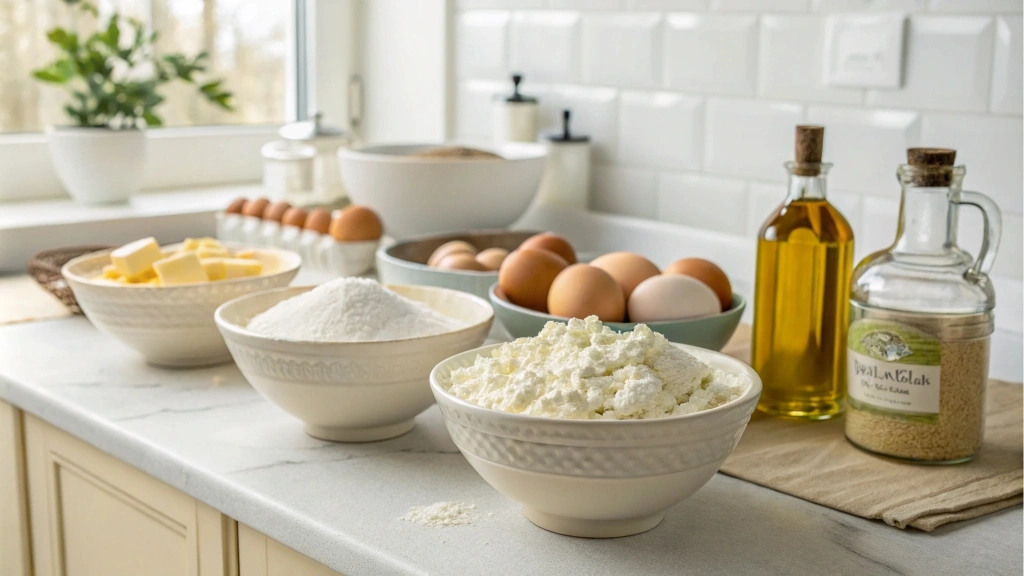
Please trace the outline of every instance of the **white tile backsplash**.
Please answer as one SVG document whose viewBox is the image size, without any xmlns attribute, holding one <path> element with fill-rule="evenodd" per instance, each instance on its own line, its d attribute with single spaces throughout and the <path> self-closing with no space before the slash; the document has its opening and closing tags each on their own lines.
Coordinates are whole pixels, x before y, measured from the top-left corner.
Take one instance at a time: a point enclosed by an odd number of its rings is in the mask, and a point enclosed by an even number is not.
<svg viewBox="0 0 1024 576">
<path fill-rule="evenodd" d="M 506 11 L 489 11 L 482 10 L 465 12 L 459 15 L 455 41 L 464 49 L 456 51 L 456 68 L 460 78 L 498 78 L 506 76 L 510 13 Z"/>
<path fill-rule="evenodd" d="M 712 0 L 711 9 L 721 11 L 766 12 L 798 12 L 807 10 L 809 5 L 809 0 Z"/>
<path fill-rule="evenodd" d="M 783 202 L 787 194 L 787 187 L 782 184 L 771 184 L 756 182 L 750 184 L 749 189 L 747 211 L 747 236 L 757 237 L 763 224 L 767 221 L 769 217 Z"/>
<path fill-rule="evenodd" d="M 624 4 L 624 0 L 547 0 L 547 7 L 554 9 L 602 10 L 614 10 L 622 8 Z"/>
<path fill-rule="evenodd" d="M 1021 247 L 1024 243 L 1024 237 L 1021 233 L 1024 229 L 1024 221 L 1020 214 L 1002 214 L 1002 230 L 999 248 L 996 257 L 991 273 L 1019 280 L 1024 272 L 1024 261 L 1021 256 Z M 958 245 L 976 258 L 981 245 L 983 230 L 983 220 L 978 210 L 970 206 L 962 206 L 960 212 L 960 218 L 959 233 L 957 241 Z"/>
<path fill-rule="evenodd" d="M 956 164 L 966 166 L 967 170 L 963 185 L 965 189 L 979 191 L 993 198 L 1004 212 L 1024 213 L 1024 176 L 1020 170 L 1008 170 L 1007 167 L 1017 166 L 1024 155 L 1024 124 L 1020 122 L 1006 122 L 1003 118 L 972 115 L 959 115 L 926 113 L 923 118 L 921 143 L 927 146 L 955 148 L 957 152 Z"/>
<path fill-rule="evenodd" d="M 1021 13 L 1023 8 L 1020 0 L 929 0 L 929 10 L 936 12 L 965 13 L 996 12 Z"/>
<path fill-rule="evenodd" d="M 782 163 L 793 158 L 795 125 L 803 121 L 804 107 L 797 104 L 766 101 L 710 98 L 707 104 L 705 163 L 707 172 L 728 176 L 744 176 L 774 181 L 785 181 L 787 175 Z"/>
<path fill-rule="evenodd" d="M 734 95 L 749 95 L 755 92 L 757 73 L 757 15 L 722 15 L 689 13 L 669 15 L 666 22 L 664 48 L 666 85 L 672 89 Z"/>
<path fill-rule="evenodd" d="M 639 88 L 654 88 L 660 85 L 661 51 L 661 39 L 660 32 L 662 17 L 658 13 L 610 14 L 595 13 L 583 15 L 582 32 L 582 75 L 584 83 Z"/>
<path fill-rule="evenodd" d="M 678 170 L 701 170 L 703 163 L 703 128 L 704 114 L 703 99 L 698 97 L 671 93 L 625 92 L 620 95 L 617 160 L 624 163 Z"/>
<path fill-rule="evenodd" d="M 918 145 L 920 133 L 920 118 L 918 113 L 909 111 L 813 106 L 808 110 L 807 119 L 809 123 L 826 126 L 823 160 L 833 163 L 828 182 L 835 188 L 863 193 L 896 197 L 899 193 L 899 187 L 894 174 L 898 164 L 906 161 L 906 148 Z"/>
<path fill-rule="evenodd" d="M 561 110 L 569 108 L 572 112 L 572 125 L 574 133 L 590 136 L 592 144 L 592 157 L 595 162 L 611 161 L 615 153 L 618 110 L 618 93 L 614 89 L 557 85 L 550 88 L 547 98 L 541 102 L 542 116 L 546 121 L 540 126 L 555 127 L 560 125 Z"/>
<path fill-rule="evenodd" d="M 497 81 L 485 81 L 475 80 L 460 83 L 456 96 L 456 128 L 458 136 L 471 136 L 490 137 L 492 133 L 492 102 L 494 95 L 506 90 L 505 83 Z"/>
<path fill-rule="evenodd" d="M 523 73 L 527 79 L 536 81 L 573 82 L 577 80 L 579 73 L 579 30 L 580 14 L 570 11 L 539 11 L 535 12 L 518 12 L 513 15 L 511 31 L 510 52 L 510 66 L 514 71 Z"/>
<path fill-rule="evenodd" d="M 595 165 L 592 171 L 590 208 L 597 211 L 647 218 L 656 218 L 658 172 L 653 170 L 602 165 Z"/>
<path fill-rule="evenodd" d="M 909 25 L 909 35 L 905 52 L 906 62 L 903 87 L 899 90 L 878 89 L 868 91 L 866 102 L 870 105 L 888 107 L 911 107 L 915 108 L 960 111 L 983 111 L 988 108 L 993 46 L 993 19 L 988 17 L 936 16 L 912 16 Z"/>
<path fill-rule="evenodd" d="M 862 208 L 862 223 L 860 229 L 855 231 L 855 252 L 860 257 L 891 246 L 894 241 L 898 220 L 900 202 L 898 198 L 864 197 Z"/>
<path fill-rule="evenodd" d="M 664 173 L 659 176 L 657 192 L 657 216 L 659 220 L 694 227 L 739 235 L 745 233 L 746 215 L 743 211 L 729 208 L 746 204 L 747 183 L 742 180 L 716 178 L 697 175 Z"/>
<path fill-rule="evenodd" d="M 676 11 L 706 11 L 710 5 L 710 0 L 627 0 L 627 8 L 631 10 L 653 10 Z"/>
<path fill-rule="evenodd" d="M 995 19 L 995 47 L 993 59 L 993 71 L 990 110 L 996 112 L 1021 115 L 1024 101 L 1024 90 L 1022 90 L 1022 71 L 1024 67 L 1022 60 L 1022 25 L 1022 16 L 1000 16 Z"/>
<path fill-rule="evenodd" d="M 858 104 L 863 101 L 864 91 L 860 89 L 827 86 L 823 81 L 824 23 L 820 17 L 798 15 L 766 15 L 761 17 L 759 38 L 760 42 L 758 73 L 758 94 L 765 97 L 851 104 Z"/>
<path fill-rule="evenodd" d="M 844 12 L 848 13 L 859 12 L 875 12 L 879 11 L 896 12 L 915 12 L 924 11 L 927 7 L 927 0 L 812 0 L 812 10 L 826 12 Z"/>
</svg>

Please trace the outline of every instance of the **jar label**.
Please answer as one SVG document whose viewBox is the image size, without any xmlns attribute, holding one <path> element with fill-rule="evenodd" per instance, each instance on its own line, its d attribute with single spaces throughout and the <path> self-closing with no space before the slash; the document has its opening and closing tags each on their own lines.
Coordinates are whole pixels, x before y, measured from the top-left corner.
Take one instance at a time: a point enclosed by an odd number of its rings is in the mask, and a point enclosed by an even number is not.
<svg viewBox="0 0 1024 576">
<path fill-rule="evenodd" d="M 871 408 L 911 415 L 931 416 L 939 414 L 941 355 L 941 342 L 932 336 L 913 327 L 894 322 L 864 319 L 852 322 L 848 336 L 848 392 L 852 406 L 859 408 Z"/>
</svg>

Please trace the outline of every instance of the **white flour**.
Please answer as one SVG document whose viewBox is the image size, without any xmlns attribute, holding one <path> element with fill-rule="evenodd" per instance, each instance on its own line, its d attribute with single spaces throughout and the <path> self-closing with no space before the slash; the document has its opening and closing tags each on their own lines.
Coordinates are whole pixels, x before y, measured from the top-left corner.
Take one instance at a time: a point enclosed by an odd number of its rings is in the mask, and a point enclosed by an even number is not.
<svg viewBox="0 0 1024 576">
<path fill-rule="evenodd" d="M 399 520 L 431 527 L 441 527 L 467 525 L 472 524 L 476 518 L 475 505 L 458 502 L 439 502 L 426 506 L 420 506 L 412 507 L 407 514 L 399 519 Z"/>
<path fill-rule="evenodd" d="M 401 296 L 383 287 L 375 281 L 363 278 L 341 278 L 323 284 L 310 291 L 280 302 L 252 319 L 246 327 L 251 331 L 277 339 L 302 341 L 345 342 L 381 341 L 419 337 L 449 332 L 465 327 L 464 323 L 435 311 L 425 304 Z"/>
<path fill-rule="evenodd" d="M 575 419 L 646 419 L 688 414 L 712 408 L 739 397 L 749 384 L 746 378 L 711 368 L 696 357 L 672 345 L 660 334 L 641 324 L 632 331 L 619 334 L 604 326 L 594 315 L 585 320 L 573 319 L 566 324 L 549 321 L 537 337 L 519 339 L 496 348 L 488 358 L 478 356 L 472 366 L 453 370 L 447 388 L 455 397 L 492 409 L 544 417 Z"/>
</svg>

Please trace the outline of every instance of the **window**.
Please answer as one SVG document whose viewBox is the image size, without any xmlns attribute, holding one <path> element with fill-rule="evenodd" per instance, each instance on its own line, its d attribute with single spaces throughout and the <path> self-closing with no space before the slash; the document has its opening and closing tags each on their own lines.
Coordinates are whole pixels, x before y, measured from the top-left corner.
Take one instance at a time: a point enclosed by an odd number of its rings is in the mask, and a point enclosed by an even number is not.
<svg viewBox="0 0 1024 576">
<path fill-rule="evenodd" d="M 210 53 L 210 68 L 206 74 L 211 78 L 222 78 L 234 96 L 235 112 L 224 111 L 200 100 L 191 86 L 173 84 L 165 87 L 166 102 L 161 105 L 160 112 L 166 127 L 282 123 L 290 117 L 286 102 L 288 60 L 293 52 L 290 45 L 293 3 L 286 0 L 100 0 L 96 2 L 102 16 L 114 9 L 138 18 L 160 33 L 157 52 Z M 60 88 L 44 84 L 31 77 L 31 72 L 53 58 L 56 53 L 46 40 L 46 32 L 56 26 L 81 29 L 85 23 L 76 21 L 76 10 L 60 0 L 0 0 L 0 133 L 39 132 L 48 125 L 68 123 L 62 110 L 67 94 Z"/>
</svg>

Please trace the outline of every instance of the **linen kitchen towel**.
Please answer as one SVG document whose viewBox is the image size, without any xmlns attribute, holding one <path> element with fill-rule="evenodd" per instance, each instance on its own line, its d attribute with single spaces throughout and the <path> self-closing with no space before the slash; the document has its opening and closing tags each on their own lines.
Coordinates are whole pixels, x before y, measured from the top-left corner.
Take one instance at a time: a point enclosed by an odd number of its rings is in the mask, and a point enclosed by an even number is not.
<svg viewBox="0 0 1024 576">
<path fill-rule="evenodd" d="M 821 422 L 806 422 L 767 417 L 755 412 L 739 444 L 722 468 L 723 473 L 809 501 L 865 518 L 878 519 L 898 528 L 910 527 L 929 531 L 948 523 L 969 519 L 1021 504 L 1024 491 L 1024 389 L 1021 385 L 989 380 L 984 447 L 976 458 L 965 464 L 942 466 L 914 465 L 867 453 L 853 446 L 845 438 L 843 417 Z M 746 328 L 723 351 L 746 361 L 746 352 L 749 348 L 749 332 Z"/>
</svg>

